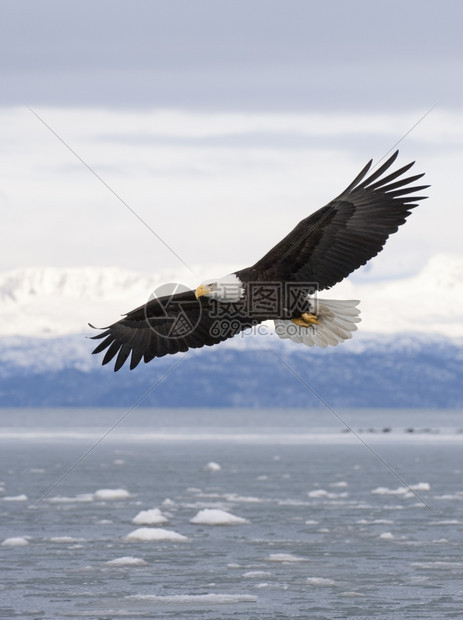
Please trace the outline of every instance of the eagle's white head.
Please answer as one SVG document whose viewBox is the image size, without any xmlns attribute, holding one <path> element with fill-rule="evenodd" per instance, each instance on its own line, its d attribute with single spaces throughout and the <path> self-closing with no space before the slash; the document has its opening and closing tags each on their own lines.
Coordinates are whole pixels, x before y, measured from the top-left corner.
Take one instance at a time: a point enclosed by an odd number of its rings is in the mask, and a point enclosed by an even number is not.
<svg viewBox="0 0 463 620">
<path fill-rule="evenodd" d="M 196 298 L 204 296 L 226 303 L 231 303 L 239 301 L 244 296 L 244 286 L 236 274 L 232 273 L 214 281 L 210 281 L 208 280 L 198 286 L 195 292 Z"/>
</svg>

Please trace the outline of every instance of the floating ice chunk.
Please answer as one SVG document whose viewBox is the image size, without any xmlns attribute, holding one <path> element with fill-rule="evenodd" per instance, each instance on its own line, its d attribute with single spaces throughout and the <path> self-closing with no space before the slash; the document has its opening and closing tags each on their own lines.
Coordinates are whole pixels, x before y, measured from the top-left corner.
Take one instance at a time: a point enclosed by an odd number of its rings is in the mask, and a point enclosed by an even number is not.
<svg viewBox="0 0 463 620">
<path fill-rule="evenodd" d="M 71 543 L 82 542 L 86 540 L 82 538 L 76 538 L 68 536 L 61 536 L 59 537 L 51 537 L 48 541 L 55 543 Z"/>
<path fill-rule="evenodd" d="M 340 481 L 332 483 L 328 486 L 335 488 L 346 488 L 348 485 L 349 484 L 345 481 Z"/>
<path fill-rule="evenodd" d="M 395 495 L 412 496 L 410 490 L 415 491 L 429 491 L 431 487 L 429 483 L 425 482 L 421 482 L 414 485 L 410 485 L 409 488 L 405 487 L 399 487 L 395 489 L 391 489 L 386 487 L 378 487 L 370 492 L 373 494 L 384 495 Z"/>
<path fill-rule="evenodd" d="M 132 520 L 133 523 L 139 525 L 159 525 L 167 523 L 168 519 L 164 516 L 158 508 L 152 508 L 154 509 L 144 510 L 139 512 Z"/>
<path fill-rule="evenodd" d="M 118 558 L 105 562 L 105 565 L 110 566 L 116 567 L 137 566 L 146 566 L 149 564 L 141 558 L 134 557 L 130 556 L 126 556 Z"/>
<path fill-rule="evenodd" d="M 86 493 L 84 494 L 80 494 L 76 496 L 55 496 L 47 499 L 46 501 L 50 503 L 75 503 L 73 502 L 81 503 L 92 502 L 94 499 L 94 493 Z"/>
<path fill-rule="evenodd" d="M 347 591 L 339 593 L 339 596 L 348 597 L 353 597 L 351 598 L 358 597 L 364 597 L 365 595 L 361 593 L 353 591 Z"/>
<path fill-rule="evenodd" d="M 378 487 L 372 490 L 371 489 L 371 494 L 384 495 L 398 495 L 403 494 L 408 491 L 404 487 L 400 487 L 394 490 L 386 487 Z"/>
<path fill-rule="evenodd" d="M 194 524 L 209 525 L 236 525 L 250 523 L 246 519 L 239 517 L 220 509 L 203 509 L 198 512 L 196 516 L 191 519 L 190 523 Z"/>
<path fill-rule="evenodd" d="M 7 496 L 3 497 L 3 501 L 27 501 L 28 499 L 27 495 L 23 494 L 19 494 L 21 495 L 13 496 Z"/>
<path fill-rule="evenodd" d="M 165 506 L 174 506 L 175 504 L 175 502 L 169 498 L 167 498 L 163 500 L 162 505 Z"/>
<path fill-rule="evenodd" d="M 261 503 L 266 501 L 262 499 L 257 497 L 249 496 L 241 496 L 235 493 L 227 493 L 223 495 L 223 497 L 226 501 L 232 502 L 255 503 Z"/>
<path fill-rule="evenodd" d="M 318 525 L 319 523 L 319 521 L 315 520 L 306 520 L 305 523 L 307 525 Z"/>
<path fill-rule="evenodd" d="M 384 532 L 380 534 L 379 538 L 386 540 L 392 540 L 395 538 L 393 534 L 390 532 Z"/>
<path fill-rule="evenodd" d="M 329 499 L 344 498 L 348 496 L 348 493 L 346 492 L 337 493 L 329 492 L 324 489 L 317 489 L 308 492 L 308 496 L 311 498 L 325 498 Z"/>
<path fill-rule="evenodd" d="M 308 559 L 299 557 L 289 553 L 273 553 L 268 556 L 267 560 L 274 562 L 304 562 Z"/>
<path fill-rule="evenodd" d="M 361 519 L 356 522 L 358 524 L 364 525 L 385 524 L 392 524 L 395 522 L 394 521 L 386 519 L 377 519 L 369 521 L 365 519 Z"/>
<path fill-rule="evenodd" d="M 13 537 L 5 539 L 2 543 L 2 546 L 25 546 L 29 544 L 28 540 L 26 538 L 22 537 Z"/>
<path fill-rule="evenodd" d="M 162 528 L 149 528 L 145 527 L 143 528 L 139 528 L 128 534 L 125 538 L 128 541 L 167 541 L 176 542 L 188 540 L 187 537 L 173 531 Z"/>
<path fill-rule="evenodd" d="M 142 600 L 153 602 L 158 602 L 164 604 L 184 604 L 193 605 L 197 603 L 201 605 L 206 604 L 229 604 L 255 602 L 259 599 L 256 596 L 240 594 L 218 594 L 178 595 L 163 596 L 159 595 L 139 594 L 137 595 L 129 595 L 125 598 L 131 599 Z"/>
<path fill-rule="evenodd" d="M 250 571 L 243 573 L 242 577 L 247 578 L 259 578 L 266 577 L 271 575 L 271 573 L 267 571 L 262 571 L 256 570 L 258 571 Z"/>
<path fill-rule="evenodd" d="M 325 497 L 329 495 L 328 491 L 327 491 L 323 489 L 318 489 L 308 492 L 308 496 L 313 498 L 320 497 Z"/>
<path fill-rule="evenodd" d="M 436 568 L 445 570 L 448 569 L 453 570 L 461 568 L 463 565 L 461 562 L 443 561 L 429 561 L 427 562 L 413 562 L 409 565 L 412 567 L 426 570 L 430 569 L 432 570 Z"/>
<path fill-rule="evenodd" d="M 431 488 L 429 483 L 425 482 L 421 482 L 414 485 L 410 485 L 410 487 L 412 490 L 419 491 L 429 491 L 430 489 Z"/>
<path fill-rule="evenodd" d="M 118 489 L 100 489 L 95 492 L 94 495 L 95 498 L 101 500 L 114 500 L 125 499 L 131 496 L 128 491 L 119 487 Z"/>
<path fill-rule="evenodd" d="M 435 495 L 435 499 L 442 500 L 462 500 L 463 498 L 463 493 L 462 491 L 458 491 L 454 494 L 447 494 L 436 496 Z"/>
<path fill-rule="evenodd" d="M 307 578 L 307 583 L 312 586 L 327 587 L 336 585 L 336 581 L 333 580 L 328 578 L 313 577 L 311 578 Z"/>
<path fill-rule="evenodd" d="M 206 469 L 210 471 L 220 471 L 221 469 L 221 468 L 220 464 L 211 461 L 206 465 Z"/>
</svg>

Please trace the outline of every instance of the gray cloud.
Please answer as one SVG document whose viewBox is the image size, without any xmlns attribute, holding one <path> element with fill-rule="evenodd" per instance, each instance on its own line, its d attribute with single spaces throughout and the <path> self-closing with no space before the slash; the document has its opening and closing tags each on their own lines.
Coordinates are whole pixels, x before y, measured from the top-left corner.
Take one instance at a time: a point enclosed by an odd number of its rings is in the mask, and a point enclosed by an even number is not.
<svg viewBox="0 0 463 620">
<path fill-rule="evenodd" d="M 463 5 L 447 0 L 438 4 L 420 1 L 373 3 L 363 0 L 319 3 L 308 0 L 202 0 L 70 1 L 48 0 L 44 1 L 8 0 L 2 3 L 0 47 L 2 87 L 0 104 L 133 107 L 139 106 L 237 110 L 382 109 L 422 108 L 438 102 L 446 107 L 459 106 L 463 101 L 461 66 Z"/>
</svg>

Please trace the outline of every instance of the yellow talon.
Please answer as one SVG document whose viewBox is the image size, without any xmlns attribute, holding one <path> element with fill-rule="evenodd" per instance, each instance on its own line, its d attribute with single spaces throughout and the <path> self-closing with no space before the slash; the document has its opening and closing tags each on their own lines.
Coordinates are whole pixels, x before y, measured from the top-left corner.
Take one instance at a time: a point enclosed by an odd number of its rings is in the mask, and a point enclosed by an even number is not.
<svg viewBox="0 0 463 620">
<path fill-rule="evenodd" d="M 309 313 L 304 313 L 300 316 L 302 317 L 291 319 L 295 324 L 299 326 L 306 327 L 310 326 L 312 324 L 319 324 L 319 322 L 317 316 L 313 314 Z"/>
</svg>

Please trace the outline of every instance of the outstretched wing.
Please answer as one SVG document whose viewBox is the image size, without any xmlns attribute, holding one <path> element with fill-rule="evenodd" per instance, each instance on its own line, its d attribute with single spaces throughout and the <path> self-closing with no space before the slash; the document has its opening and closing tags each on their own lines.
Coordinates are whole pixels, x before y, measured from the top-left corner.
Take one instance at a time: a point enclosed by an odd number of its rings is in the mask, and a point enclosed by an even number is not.
<svg viewBox="0 0 463 620">
<path fill-rule="evenodd" d="M 216 344 L 231 337 L 256 323 L 250 319 L 240 316 L 232 316 L 226 320 L 222 320 L 218 317 L 210 300 L 204 297 L 197 300 L 193 290 L 177 294 L 158 298 L 130 312 L 122 319 L 108 327 L 91 339 L 103 339 L 92 353 L 97 354 L 106 350 L 102 364 L 106 364 L 116 357 L 114 371 L 119 370 L 131 354 L 130 369 L 135 368 L 143 357 L 145 364 L 154 358 L 185 351 L 191 348 L 199 348 Z"/>
<path fill-rule="evenodd" d="M 398 230 L 417 203 L 426 197 L 414 195 L 429 185 L 409 186 L 424 174 L 401 178 L 412 167 L 413 162 L 384 177 L 385 172 L 392 166 L 398 155 L 397 150 L 385 163 L 365 179 L 373 161 L 370 161 L 350 185 L 337 198 L 302 221 L 281 241 L 251 268 L 237 272 L 243 282 L 258 277 L 264 280 L 270 280 L 317 283 L 320 289 L 326 289 L 339 282 L 380 252 L 389 236 Z"/>
</svg>

